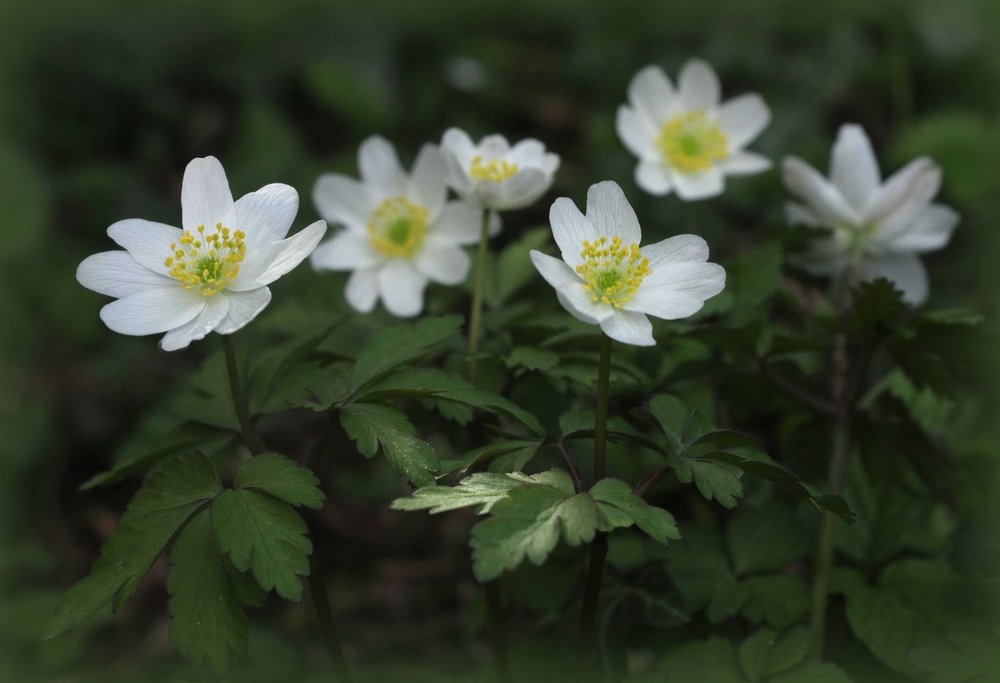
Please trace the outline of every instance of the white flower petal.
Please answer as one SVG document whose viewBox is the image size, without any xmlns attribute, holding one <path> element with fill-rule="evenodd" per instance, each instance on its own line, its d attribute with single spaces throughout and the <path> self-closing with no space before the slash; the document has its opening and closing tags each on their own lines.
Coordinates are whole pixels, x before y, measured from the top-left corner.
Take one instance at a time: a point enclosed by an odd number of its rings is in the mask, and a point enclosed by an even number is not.
<svg viewBox="0 0 1000 683">
<path fill-rule="evenodd" d="M 584 241 L 592 242 L 597 240 L 600 236 L 589 219 L 581 213 L 573 201 L 564 197 L 556 200 L 551 206 L 549 217 L 554 239 L 560 249 L 563 260 L 574 269 L 585 261 L 581 255 Z"/>
<path fill-rule="evenodd" d="M 552 175 L 545 172 L 538 168 L 525 168 L 519 170 L 512 176 L 500 182 L 490 207 L 496 210 L 516 210 L 530 205 L 536 201 L 550 188 L 553 181 Z"/>
<path fill-rule="evenodd" d="M 929 293 L 929 287 L 927 273 L 920 259 L 914 255 L 905 254 L 901 255 L 888 255 L 864 260 L 860 265 L 858 274 L 861 280 L 870 281 L 885 277 L 904 293 L 904 301 L 911 305 L 916 306 L 925 302 Z"/>
<path fill-rule="evenodd" d="M 230 227 L 244 231 L 246 247 L 251 249 L 258 245 L 266 245 L 285 238 L 298 211 L 299 199 L 295 189 L 285 184 L 270 184 L 237 200 L 235 207 L 236 215 L 236 224 Z"/>
<path fill-rule="evenodd" d="M 377 302 L 379 293 L 378 269 L 360 269 L 354 271 L 348 280 L 345 290 L 345 298 L 350 306 L 358 312 L 367 314 L 373 310 Z"/>
<path fill-rule="evenodd" d="M 939 204 L 934 204 L 927 207 L 917 214 L 904 230 L 899 231 L 883 246 L 890 251 L 906 253 L 935 251 L 944 248 L 949 242 L 953 233 L 960 221 L 960 216 L 953 208 Z M 877 232 L 876 239 L 880 238 Z"/>
<path fill-rule="evenodd" d="M 410 178 L 407 196 L 412 203 L 424 206 L 428 212 L 429 221 L 433 222 L 438 218 L 444 205 L 447 194 L 447 188 L 445 180 L 447 171 L 444 160 L 437 146 L 430 144 L 425 144 L 421 149 L 414 165 Z"/>
<path fill-rule="evenodd" d="M 126 251 L 111 251 L 91 255 L 78 266 L 76 276 L 81 285 L 96 292 L 117 298 L 121 298 L 151 288 L 177 286 L 177 282 L 171 278 L 160 275 L 141 265 Z"/>
<path fill-rule="evenodd" d="M 626 148 L 641 160 L 656 163 L 662 161 L 662 155 L 654 143 L 657 133 L 654 127 L 634 109 L 626 105 L 620 105 L 617 111 L 616 118 L 616 131 L 620 140 Z"/>
<path fill-rule="evenodd" d="M 398 196 L 406 194 L 407 178 L 400 163 L 394 146 L 382 136 L 375 135 L 369 137 L 363 141 L 359 148 L 358 155 L 358 163 L 360 174 L 365 183 L 386 196 Z"/>
<path fill-rule="evenodd" d="M 236 332 L 254 319 L 270 303 L 272 296 L 268 287 L 262 287 L 258 289 L 241 292 L 226 291 L 225 294 L 229 301 L 229 308 L 226 316 L 214 330 L 220 334 L 230 334 Z"/>
<path fill-rule="evenodd" d="M 510 152 L 510 145 L 507 139 L 503 135 L 497 134 L 492 134 L 483 138 L 477 147 L 478 153 L 486 162 L 504 157 Z"/>
<path fill-rule="evenodd" d="M 196 291 L 183 289 L 176 286 L 144 290 L 115 301 L 103 307 L 99 316 L 111 330 L 121 334 L 138 336 L 163 332 L 185 324 L 199 314 L 204 307 L 206 298 Z"/>
<path fill-rule="evenodd" d="M 107 233 L 118 245 L 122 247 L 141 265 L 159 274 L 167 276 L 170 269 L 165 264 L 165 260 L 173 255 L 175 249 L 180 246 L 179 241 L 183 233 L 180 229 L 166 225 L 138 219 L 127 219 L 117 222 L 108 228 Z M 175 244 L 174 249 L 169 246 Z"/>
<path fill-rule="evenodd" d="M 928 158 L 924 157 L 912 162 L 892 176 L 872 195 L 864 211 L 865 222 L 904 224 L 909 221 L 929 204 L 940 190 L 942 179 L 941 168 Z"/>
<path fill-rule="evenodd" d="M 619 237 L 625 245 L 638 244 L 641 240 L 641 231 L 637 217 L 619 185 L 613 181 L 604 181 L 593 185 L 588 190 L 586 215 L 599 236 L 605 236 L 610 240 L 615 237 Z"/>
<path fill-rule="evenodd" d="M 724 175 L 720 168 L 714 166 L 711 168 L 698 174 L 685 174 L 674 172 L 672 178 L 678 197 L 686 201 L 696 201 L 711 198 L 721 195 L 724 191 L 725 186 Z"/>
<path fill-rule="evenodd" d="M 530 255 L 532 263 L 545 280 L 560 294 L 560 303 L 578 319 L 595 324 L 611 315 L 615 309 L 611 306 L 594 300 L 579 277 L 566 263 L 536 250 L 531 250 Z"/>
<path fill-rule="evenodd" d="M 325 242 L 316 247 L 310 256 L 310 263 L 315 270 L 326 270 L 339 271 L 354 270 L 360 268 L 372 268 L 380 264 L 386 258 L 371 247 L 369 239 L 358 235 L 348 230 L 342 230 Z"/>
<path fill-rule="evenodd" d="M 719 168 L 727 175 L 750 175 L 760 173 L 769 170 L 774 166 L 771 160 L 762 155 L 751 152 L 743 151 L 739 151 L 734 153 L 719 164 Z"/>
<path fill-rule="evenodd" d="M 831 157 L 830 178 L 832 183 L 849 203 L 859 211 L 865 208 L 872 195 L 878 190 L 881 184 L 881 175 L 877 160 L 870 141 L 863 128 L 855 124 L 847 124 L 840 127 Z"/>
<path fill-rule="evenodd" d="M 291 270 L 304 260 L 314 250 L 326 231 L 326 222 L 320 220 L 289 238 L 247 254 L 238 275 L 228 289 L 235 291 L 247 291 L 270 284 Z"/>
<path fill-rule="evenodd" d="M 639 71 L 633 78 L 628 87 L 628 98 L 632 105 L 637 109 L 637 113 L 648 120 L 649 124 L 655 128 L 661 126 L 672 117 L 675 97 L 674 89 L 669 79 L 660 66 L 650 65 Z"/>
<path fill-rule="evenodd" d="M 805 202 L 809 208 L 824 225 L 831 227 L 843 225 L 860 226 L 862 221 L 858 211 L 851 206 L 834 186 L 815 169 L 800 159 L 788 156 L 783 162 L 782 167 L 784 183 L 790 192 Z"/>
<path fill-rule="evenodd" d="M 709 255 L 709 247 L 704 239 L 696 235 L 682 234 L 667 239 L 641 248 L 642 255 L 649 259 L 649 266 L 655 272 L 661 264 L 691 262 L 706 262 Z"/>
<path fill-rule="evenodd" d="M 802 225 L 810 227 L 821 227 L 820 220 L 807 206 L 792 202 L 788 202 L 785 207 L 786 211 L 786 219 L 790 227 L 793 227 Z"/>
<path fill-rule="evenodd" d="M 542 168 L 545 162 L 546 154 L 546 147 L 540 140 L 528 138 L 520 141 L 513 146 L 507 156 L 510 162 L 521 167 L 531 166 L 530 167 Z"/>
<path fill-rule="evenodd" d="M 624 309 L 646 313 L 660 318 L 672 320 L 689 317 L 702 308 L 703 302 L 724 290 L 726 277 L 725 270 L 716 263 L 686 263 L 663 263 L 654 268 L 652 273 L 646 276 L 632 298 L 623 305 Z"/>
<path fill-rule="evenodd" d="M 211 157 L 193 159 L 188 165 L 183 176 L 181 199 L 183 228 L 194 233 L 199 225 L 204 225 L 208 230 L 220 223 L 225 227 L 234 228 L 236 216 L 235 205 L 224 169 L 218 159 Z"/>
<path fill-rule="evenodd" d="M 471 260 L 466 252 L 454 244 L 429 236 L 426 240 L 422 248 L 414 258 L 414 265 L 418 272 L 434 282 L 446 285 L 456 285 L 464 282 L 470 270 Z"/>
<path fill-rule="evenodd" d="M 681 106 L 687 111 L 706 110 L 718 108 L 721 97 L 721 87 L 717 76 L 713 68 L 705 61 L 698 59 L 692 59 L 685 64 L 680 73 L 678 85 L 678 93 Z"/>
<path fill-rule="evenodd" d="M 427 229 L 429 233 L 438 239 L 445 240 L 458 245 L 471 245 L 479 242 L 482 228 L 483 209 L 464 201 L 450 201 L 445 206 L 438 221 Z"/>
<path fill-rule="evenodd" d="M 638 346 L 654 346 L 656 342 L 652 335 L 652 324 L 644 314 L 637 312 L 622 310 L 616 310 L 613 314 L 601 321 L 600 325 L 603 332 L 613 339 L 622 343 Z"/>
<path fill-rule="evenodd" d="M 475 184 L 469 175 L 468 170 L 469 166 L 461 161 L 457 153 L 452 150 L 442 147 L 446 169 L 446 184 L 451 188 L 460 196 L 465 199 L 471 201 L 474 197 Z"/>
<path fill-rule="evenodd" d="M 313 202 L 320 216 L 330 223 L 343 225 L 360 234 L 365 235 L 367 223 L 378 202 L 366 185 L 352 178 L 338 174 L 324 174 L 316 181 L 313 191 Z"/>
<path fill-rule="evenodd" d="M 428 281 L 426 277 L 417 272 L 409 261 L 401 259 L 395 259 L 389 261 L 378 270 L 378 281 L 379 291 L 384 305 L 391 314 L 397 317 L 414 317 L 422 311 L 424 303 L 424 292 Z"/>
<path fill-rule="evenodd" d="M 165 351 L 173 351 L 185 348 L 193 341 L 202 339 L 208 334 L 217 328 L 226 317 L 230 309 L 230 300 L 224 295 L 217 294 L 210 297 L 206 297 L 205 306 L 199 314 L 189 322 L 171 330 L 160 340 L 160 348 Z"/>
<path fill-rule="evenodd" d="M 740 150 L 759 136 L 762 131 L 771 123 L 771 113 L 770 109 L 762 97 L 755 93 L 748 93 L 732 99 L 722 104 L 717 114 L 717 120 L 722 132 L 726 135 L 730 152 Z"/>
<path fill-rule="evenodd" d="M 600 321 L 577 310 L 562 291 L 556 289 L 556 293 L 558 301 L 569 314 L 576 319 L 587 324 L 595 325 L 599 325 Z"/>
<path fill-rule="evenodd" d="M 670 173 L 660 161 L 651 162 L 643 160 L 638 163 L 635 169 L 634 178 L 637 185 L 642 189 L 655 196 L 664 196 L 672 192 L 673 186 Z"/>
</svg>

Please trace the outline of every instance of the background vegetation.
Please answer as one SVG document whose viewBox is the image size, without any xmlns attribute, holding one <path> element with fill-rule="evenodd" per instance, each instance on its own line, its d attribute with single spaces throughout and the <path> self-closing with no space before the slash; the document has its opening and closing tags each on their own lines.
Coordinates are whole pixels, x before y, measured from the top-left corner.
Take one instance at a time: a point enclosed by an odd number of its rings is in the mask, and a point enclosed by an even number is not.
<svg viewBox="0 0 1000 683">
<path fill-rule="evenodd" d="M 944 166 L 944 199 L 964 216 L 949 249 L 929 257 L 931 307 L 972 309 L 985 317 L 976 335 L 944 351 L 959 371 L 949 398 L 899 379 L 891 387 L 948 458 L 942 469 L 964 474 L 940 496 L 920 489 L 893 513 L 853 498 L 860 516 L 853 557 L 872 579 L 893 559 L 930 560 L 911 575 L 919 611 L 995 607 L 1000 542 L 1000 421 L 996 421 L 1000 232 L 1000 49 L 996 3 L 948 0 L 816 3 L 785 0 L 590 3 L 547 1 L 386 3 L 99 2 L 6 3 L 0 11 L 0 360 L 0 674 L 7 680 L 113 681 L 202 680 L 168 645 L 164 560 L 121 613 L 44 645 L 39 638 L 61 591 L 84 575 L 138 483 L 135 479 L 84 492 L 77 487 L 121 459 L 157 443 L 173 418 L 166 407 L 218 343 L 212 337 L 181 354 L 160 353 L 153 341 L 112 335 L 97 318 L 105 299 L 77 285 L 73 272 L 85 255 L 111 248 L 104 229 L 119 218 L 140 217 L 176 224 L 181 175 L 188 159 L 213 153 L 224 161 L 237 196 L 277 180 L 297 187 L 303 200 L 298 226 L 316 218 L 308 200 L 313 180 L 324 170 L 354 174 L 357 144 L 373 132 L 394 140 L 406 162 L 453 124 L 477 136 L 498 131 L 513 139 L 536 136 L 564 158 L 554 189 L 533 208 L 509 215 L 497 249 L 547 222 L 548 205 L 559 195 L 581 202 L 590 183 L 613 178 L 627 191 L 650 242 L 682 231 L 702 234 L 731 273 L 732 295 L 747 311 L 779 292 L 799 292 L 781 273 L 785 194 L 777 172 L 730 182 L 724 198 L 692 205 L 646 196 L 632 182 L 633 159 L 614 135 L 614 113 L 634 72 L 656 62 L 674 74 L 690 56 L 704 57 L 720 71 L 726 96 L 758 90 L 772 106 L 775 120 L 755 148 L 776 160 L 793 153 L 825 168 L 834 132 L 844 121 L 864 124 L 887 172 L 924 153 Z M 489 659 L 482 627 L 482 597 L 469 571 L 467 540 L 472 514 L 426 515 L 388 511 L 388 502 L 409 490 L 382 459 L 366 460 L 341 432 L 325 478 L 335 495 L 321 515 L 322 556 L 351 658 L 373 680 L 405 670 L 406 681 L 431 680 L 484 665 Z M 734 618 L 721 630 L 689 604 L 663 563 L 680 561 L 633 539 L 612 550 L 613 579 L 626 589 L 605 594 L 628 607 L 606 614 L 603 650 L 617 671 L 641 674 L 668 644 L 715 635 L 740 642 L 743 625 Z M 749 379 L 737 377 L 717 386 L 679 383 L 686 400 L 755 434 L 775 458 L 819 485 L 829 435 L 805 429 L 802 410 Z M 541 680 L 560 680 L 561 661 L 539 656 L 570 637 L 577 555 L 568 552 L 542 569 L 524 568 L 504 579 L 515 664 L 529 662 Z M 253 612 L 250 660 L 231 676 L 239 681 L 324 680 L 324 658 L 309 605 L 275 605 Z M 664 491 L 662 503 L 688 528 L 728 530 L 733 577 L 756 571 L 737 540 L 786 512 L 752 487 L 735 513 L 707 506 L 694 489 Z M 275 286 L 275 300 L 258 331 L 323 325 L 344 310 L 342 276 L 313 274 L 305 266 Z M 834 607 L 832 656 L 858 681 L 973 680 L 923 672 L 907 678 L 848 630 L 842 608 Z M 290 411 L 268 418 L 263 427 L 269 439 L 300 460 L 323 426 L 311 411 Z M 542 413 L 549 388 L 527 377 L 510 398 Z M 428 301 L 431 313 L 465 310 L 467 293 L 436 288 Z M 665 379 L 693 350 L 672 341 L 654 372 Z M 346 348 L 386 321 L 379 312 L 342 335 Z M 818 522 L 805 514 L 798 541 L 808 557 Z M 521 296 L 550 306 L 551 292 L 539 285 Z M 982 579 L 964 594 L 949 571 Z M 622 451 L 611 471 L 635 476 Z M 648 369 L 654 357 L 639 353 L 634 360 Z"/>
</svg>

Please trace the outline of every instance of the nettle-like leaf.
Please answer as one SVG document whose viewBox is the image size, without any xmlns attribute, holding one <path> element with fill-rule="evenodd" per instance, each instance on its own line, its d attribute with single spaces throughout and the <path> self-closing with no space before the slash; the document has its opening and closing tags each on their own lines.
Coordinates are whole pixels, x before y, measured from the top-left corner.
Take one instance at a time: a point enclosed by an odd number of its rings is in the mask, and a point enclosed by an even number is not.
<svg viewBox="0 0 1000 683">
<path fill-rule="evenodd" d="M 464 321 L 462 316 L 447 316 L 438 318 L 425 318 L 413 325 L 398 325 L 380 331 L 370 340 L 356 361 L 351 381 L 352 390 L 356 392 L 368 383 L 381 378 L 396 368 L 424 357 L 441 349 L 445 342 L 454 337 Z"/>
<path fill-rule="evenodd" d="M 210 511 L 206 509 L 197 514 L 185 527 L 177 539 L 170 556 L 171 567 L 166 587 L 170 593 L 169 610 L 171 615 L 170 634 L 172 643 L 196 665 L 205 660 L 216 671 L 221 672 L 228 668 L 233 654 L 246 655 L 249 626 L 240 603 L 240 592 L 247 596 L 249 589 L 244 581 L 237 590 L 232 579 L 240 573 L 231 570 L 217 542 L 212 528 Z"/>
<path fill-rule="evenodd" d="M 437 403 L 455 403 L 507 416 L 520 422 L 540 436 L 545 433 L 535 416 L 495 393 L 482 390 L 464 379 L 451 376 L 440 370 L 432 368 L 405 368 L 376 382 L 371 383 L 354 395 L 353 402 L 370 402 L 407 397 L 433 399 Z"/>
<path fill-rule="evenodd" d="M 287 503 L 267 494 L 248 489 L 231 489 L 223 492 L 213 501 L 211 517 L 220 548 L 228 554 L 234 566 L 240 571 L 251 570 L 259 585 L 267 591 L 274 589 L 281 597 L 298 602 L 303 594 L 300 577 L 309 574 L 308 556 L 312 551 L 312 544 L 306 536 L 307 528 L 300 515 Z"/>
<path fill-rule="evenodd" d="M 439 469 L 437 457 L 432 448 L 416 436 L 416 430 L 403 413 L 390 406 L 368 403 L 349 403 L 340 409 L 341 422 L 351 439 L 356 440 L 359 451 L 369 459 L 377 453 L 380 444 L 387 460 L 399 474 L 404 474 L 418 486 L 429 486 L 435 483 L 434 473 Z"/>
<path fill-rule="evenodd" d="M 590 489 L 590 494 L 597 504 L 599 515 L 599 530 L 606 532 L 619 528 L 634 525 L 662 545 L 668 545 L 668 539 L 676 540 L 681 538 L 673 516 L 667 511 L 657 507 L 648 505 L 643 499 L 633 493 L 630 487 L 620 480 L 608 478 L 598 482 Z"/>
<path fill-rule="evenodd" d="M 44 633 L 47 640 L 88 620 L 113 598 L 115 611 L 134 594 L 143 578 L 155 561 L 191 517 L 222 491 L 222 487 L 210 463 L 201 453 L 191 453 L 167 460 L 151 473 L 145 484 L 133 498 L 114 532 L 102 546 L 101 555 L 95 562 L 89 575 L 70 589 L 56 607 L 56 616 Z"/>
<path fill-rule="evenodd" d="M 542 565 L 561 537 L 570 547 L 593 540 L 599 524 L 597 505 L 588 493 L 576 494 L 569 476 L 559 470 L 552 470 L 547 477 L 537 479 L 538 483 L 514 488 L 492 508 L 491 517 L 475 526 L 470 544 L 473 549 L 473 571 L 479 581 L 484 582 L 494 579 L 504 571 L 516 568 L 526 558 L 536 565 Z"/>
</svg>

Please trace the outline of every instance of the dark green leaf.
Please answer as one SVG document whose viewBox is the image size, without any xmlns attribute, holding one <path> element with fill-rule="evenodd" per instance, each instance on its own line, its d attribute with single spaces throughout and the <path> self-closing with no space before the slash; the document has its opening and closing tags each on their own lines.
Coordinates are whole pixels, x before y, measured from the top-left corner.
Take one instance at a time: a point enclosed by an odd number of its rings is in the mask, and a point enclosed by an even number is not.
<svg viewBox="0 0 1000 683">
<path fill-rule="evenodd" d="M 559 355 L 553 351 L 532 347 L 520 346 L 513 348 L 505 360 L 508 368 L 522 367 L 528 370 L 545 372 L 554 368 L 559 364 Z"/>
<path fill-rule="evenodd" d="M 746 676 L 754 683 L 762 678 L 788 670 L 803 661 L 808 654 L 811 641 L 811 633 L 806 627 L 795 627 L 782 634 L 764 626 L 742 643 L 739 649 L 740 662 Z"/>
<path fill-rule="evenodd" d="M 325 495 L 319 488 L 320 481 L 312 472 L 280 454 L 272 453 L 254 457 L 243 463 L 237 472 L 234 482 L 234 489 L 254 489 L 268 493 L 294 506 L 304 506 L 316 509 L 322 508 Z"/>
<path fill-rule="evenodd" d="M 178 537 L 170 556 L 171 567 L 166 587 L 170 593 L 169 612 L 173 618 L 170 625 L 170 635 L 172 643 L 195 664 L 200 664 L 205 659 L 216 672 L 223 672 L 230 665 L 233 653 L 246 656 L 249 627 L 231 580 L 226 561 L 218 546 L 211 526 L 209 509 L 193 517 Z"/>
<path fill-rule="evenodd" d="M 433 473 L 439 470 L 437 456 L 429 445 L 415 436 L 415 429 L 402 412 L 388 406 L 364 403 L 351 403 L 343 407 L 340 412 L 341 422 L 350 437 L 356 440 L 361 453 L 367 457 L 373 457 L 381 444 L 385 457 L 398 473 L 407 475 L 417 486 L 432 486 L 435 481 Z"/>
<path fill-rule="evenodd" d="M 770 679 L 768 683 L 854 683 L 842 669 L 831 663 L 824 663 L 808 662 L 791 670 L 780 673 Z"/>
<path fill-rule="evenodd" d="M 780 571 L 797 559 L 811 555 L 814 549 L 811 535 L 798 523 L 793 510 L 772 500 L 769 505 L 759 508 L 741 507 L 732 515 L 726 533 L 726 542 L 737 575 L 776 571 Z"/>
<path fill-rule="evenodd" d="M 307 528 L 299 514 L 288 504 L 267 494 L 251 490 L 231 490 L 221 493 L 212 504 L 212 523 L 215 528 L 220 548 L 227 553 L 236 569 L 243 571 L 250 569 L 260 586 L 267 591 L 274 589 L 282 597 L 295 601 L 301 600 L 302 586 L 300 577 L 309 574 L 307 555 L 312 552 L 312 545 L 306 536 Z"/>
<path fill-rule="evenodd" d="M 756 623 L 764 622 L 777 629 L 783 629 L 802 619 L 809 610 L 810 600 L 808 589 L 800 579 L 789 574 L 780 573 L 770 575 L 749 577 L 740 582 L 741 587 L 747 592 L 748 598 L 741 611 L 742 615 Z"/>
<path fill-rule="evenodd" d="M 725 462 L 717 462 L 692 458 L 678 459 L 675 466 L 677 477 L 683 483 L 689 483 L 693 480 L 701 493 L 708 500 L 714 499 L 727 508 L 735 507 L 737 503 L 737 498 L 742 496 L 743 489 L 740 481 L 743 471 L 735 465 Z"/>
<path fill-rule="evenodd" d="M 442 461 L 440 473 L 445 474 L 456 471 L 464 472 L 483 461 L 490 460 L 490 472 L 519 471 L 535 454 L 542 443 L 541 441 L 513 440 L 494 443 L 473 450 L 463 455 L 460 459 L 451 461 Z M 499 463 L 502 467 L 493 467 L 505 456 L 511 456 L 506 462 Z"/>
<path fill-rule="evenodd" d="M 690 642 L 673 649 L 665 655 L 657 665 L 655 674 L 644 680 L 651 682 L 716 683 L 743 683 L 735 650 L 724 638 L 713 637 L 706 641 Z"/>
<path fill-rule="evenodd" d="M 413 325 L 405 324 L 384 329 L 373 336 L 358 358 L 355 365 L 351 382 L 352 389 L 356 391 L 371 381 L 378 379 L 397 367 L 414 361 L 431 353 L 440 348 L 445 341 L 454 336 L 464 321 L 461 316 L 448 316 L 437 318 L 425 318 Z"/>
<path fill-rule="evenodd" d="M 137 492 L 114 532 L 102 546 L 101 555 L 95 562 L 89 575 L 70 589 L 56 607 L 56 615 L 43 636 L 48 639 L 66 630 L 75 628 L 97 613 L 113 597 L 115 611 L 134 594 L 143 578 L 158 557 L 191 516 L 222 490 L 214 469 L 204 456 L 197 452 L 169 459 L 151 473 L 144 486 Z"/>
</svg>

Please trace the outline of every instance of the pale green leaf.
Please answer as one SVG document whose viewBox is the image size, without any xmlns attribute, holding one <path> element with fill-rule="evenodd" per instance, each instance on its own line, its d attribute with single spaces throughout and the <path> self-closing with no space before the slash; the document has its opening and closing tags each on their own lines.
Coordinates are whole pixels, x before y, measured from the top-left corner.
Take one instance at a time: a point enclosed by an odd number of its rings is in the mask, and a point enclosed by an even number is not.
<svg viewBox="0 0 1000 683">
<path fill-rule="evenodd" d="M 668 539 L 677 539 L 681 537 L 673 517 L 668 511 L 649 505 L 641 498 L 633 493 L 630 487 L 620 480 L 607 478 L 597 482 L 591 489 L 590 493 L 598 505 L 602 531 L 609 531 L 616 527 L 629 526 L 633 523 L 661 545 L 668 545 Z"/>
</svg>

